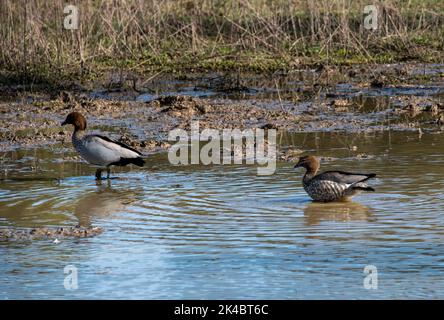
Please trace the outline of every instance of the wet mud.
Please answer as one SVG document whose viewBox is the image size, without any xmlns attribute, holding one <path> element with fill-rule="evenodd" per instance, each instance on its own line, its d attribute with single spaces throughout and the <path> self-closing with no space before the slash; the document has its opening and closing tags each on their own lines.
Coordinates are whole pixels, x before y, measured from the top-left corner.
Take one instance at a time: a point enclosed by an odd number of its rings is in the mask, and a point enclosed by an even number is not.
<svg viewBox="0 0 444 320">
<path fill-rule="evenodd" d="M 444 124 L 444 65 L 393 65 L 372 67 L 341 67 L 321 66 L 313 70 L 304 70 L 295 74 L 275 74 L 270 77 L 221 75 L 191 76 L 173 80 L 157 79 L 151 82 L 150 89 L 142 87 L 135 91 L 133 86 L 126 87 L 123 81 L 119 91 L 103 83 L 103 88 L 89 90 L 81 87 L 71 91 L 30 93 L 22 88 L 2 88 L 2 98 L 0 102 L 0 150 L 35 147 L 61 142 L 70 147 L 70 129 L 61 128 L 60 123 L 69 112 L 76 110 L 87 115 L 88 129 L 92 132 L 106 132 L 113 138 L 129 144 L 147 154 L 169 149 L 168 132 L 176 128 L 189 129 L 191 121 L 200 120 L 200 128 L 222 129 L 227 128 L 271 128 L 292 132 L 341 131 L 351 132 L 367 132 L 385 130 L 440 130 Z"/>
<path fill-rule="evenodd" d="M 18 240 L 22 241 L 41 240 L 54 240 L 56 243 L 62 239 L 71 238 L 82 238 L 95 236 L 101 234 L 103 231 L 103 229 L 98 227 L 84 227 L 77 226 L 73 227 L 57 227 L 59 228 L 52 227 L 24 228 L 0 228 L 0 241 L 4 241 L 8 240 L 11 241 Z"/>
</svg>

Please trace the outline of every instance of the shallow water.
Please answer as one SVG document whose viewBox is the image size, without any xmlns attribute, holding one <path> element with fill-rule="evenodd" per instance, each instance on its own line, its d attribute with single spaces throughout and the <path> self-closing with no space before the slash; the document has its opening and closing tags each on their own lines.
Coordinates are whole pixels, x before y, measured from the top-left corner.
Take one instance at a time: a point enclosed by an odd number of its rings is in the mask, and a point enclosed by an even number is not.
<svg viewBox="0 0 444 320">
<path fill-rule="evenodd" d="M 341 169 L 377 173 L 379 178 L 372 182 L 377 192 L 359 195 L 350 203 L 319 204 L 311 202 L 301 187 L 302 172 L 294 170 L 291 163 L 279 162 L 276 173 L 270 176 L 256 176 L 256 167 L 251 165 L 171 166 L 164 155 L 151 156 L 145 169 L 118 169 L 114 174 L 118 178 L 98 185 L 93 178 L 94 168 L 85 164 L 62 159 L 73 154 L 62 148 L 14 151 L 2 155 L 0 179 L 0 226 L 26 227 L 72 225 L 104 227 L 104 233 L 93 238 L 63 239 L 57 245 L 50 240 L 16 241 L 0 241 L 0 299 L 138 298 L 147 299 L 243 299 L 348 298 L 352 299 L 415 298 L 444 298 L 443 200 L 444 158 L 443 134 L 392 133 L 391 132 L 354 135 L 328 133 L 283 135 L 279 141 L 324 157 L 333 157 L 323 162 L 323 169 Z M 64 267 L 72 264 L 78 269 L 78 289 L 72 291 L 64 289 Z M 363 287 L 366 265 L 375 265 L 378 272 L 378 290 L 368 290 Z M 371 156 L 358 160 L 355 156 L 363 153 Z"/>
</svg>

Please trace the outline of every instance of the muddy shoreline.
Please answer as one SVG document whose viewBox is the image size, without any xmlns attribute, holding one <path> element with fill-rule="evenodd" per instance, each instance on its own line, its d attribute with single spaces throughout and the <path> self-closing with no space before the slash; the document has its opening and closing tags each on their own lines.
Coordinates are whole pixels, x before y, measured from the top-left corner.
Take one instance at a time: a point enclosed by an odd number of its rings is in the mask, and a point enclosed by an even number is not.
<svg viewBox="0 0 444 320">
<path fill-rule="evenodd" d="M 74 227 L 50 227 L 27 228 L 0 228 L 0 241 L 11 240 L 23 241 L 26 240 L 30 241 L 33 240 L 53 240 L 57 244 L 61 239 L 74 238 L 83 238 L 95 236 L 100 234 L 103 232 L 102 228 L 96 227 L 84 227 L 76 226 Z"/>
<path fill-rule="evenodd" d="M 31 93 L 20 87 L 2 88 L 0 103 L 0 151 L 6 151 L 19 148 L 35 148 L 59 143 L 70 148 L 70 129 L 61 128 L 60 123 L 69 112 L 76 110 L 86 114 L 90 132 L 104 132 L 114 138 L 139 149 L 145 154 L 166 151 L 170 145 L 167 139 L 169 130 L 178 128 L 189 130 L 191 121 L 199 120 L 201 129 L 208 128 L 218 129 L 229 128 L 247 129 L 270 128 L 291 132 L 343 131 L 351 133 L 387 130 L 439 131 L 444 123 L 444 65 L 401 65 L 391 65 L 343 67 L 321 66 L 317 69 L 303 70 L 297 74 L 271 77 L 223 75 L 191 76 L 181 82 L 156 78 L 149 85 L 151 90 L 141 88 L 136 91 L 124 81 L 112 88 L 109 84 L 104 84 L 98 89 L 80 89 L 71 91 L 37 92 Z"/>
</svg>

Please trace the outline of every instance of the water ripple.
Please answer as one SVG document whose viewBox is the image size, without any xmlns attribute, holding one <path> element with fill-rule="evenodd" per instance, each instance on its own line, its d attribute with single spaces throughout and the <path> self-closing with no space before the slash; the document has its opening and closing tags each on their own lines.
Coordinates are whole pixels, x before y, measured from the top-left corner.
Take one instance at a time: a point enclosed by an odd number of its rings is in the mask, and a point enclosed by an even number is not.
<svg viewBox="0 0 444 320">
<path fill-rule="evenodd" d="M 409 145 L 402 140 L 397 144 L 392 140 L 390 154 L 359 162 L 346 157 L 324 163 L 325 168 L 353 167 L 359 170 L 378 173 L 378 179 L 373 183 L 377 191 L 356 197 L 354 202 L 326 204 L 312 203 L 301 187 L 301 172 L 294 171 L 291 164 L 279 163 L 276 175 L 257 177 L 255 166 L 212 166 L 174 167 L 156 158 L 150 160 L 159 168 L 150 172 L 122 170 L 115 173 L 118 179 L 96 184 L 92 176 L 68 171 L 58 184 L 51 178 L 25 173 L 0 181 L 0 226 L 31 227 L 38 225 L 91 225 L 103 227 L 105 232 L 98 237 L 73 240 L 66 239 L 57 245 L 47 241 L 26 242 L 0 242 L 0 254 L 4 260 L 0 267 L 1 276 L 0 297 L 11 298 L 197 298 L 264 298 L 444 298 L 443 222 L 444 198 L 442 191 L 444 151 L 429 147 L 440 137 L 422 137 L 426 146 L 422 150 L 413 139 Z M 63 289 L 63 267 L 71 263 L 79 268 L 81 282 L 77 291 L 71 292 Z M 371 293 L 362 287 L 363 269 L 368 264 L 378 266 L 380 289 Z M 51 162 L 45 172 L 58 172 L 60 164 Z M 408 146 L 412 148 L 417 158 L 405 151 Z"/>
</svg>

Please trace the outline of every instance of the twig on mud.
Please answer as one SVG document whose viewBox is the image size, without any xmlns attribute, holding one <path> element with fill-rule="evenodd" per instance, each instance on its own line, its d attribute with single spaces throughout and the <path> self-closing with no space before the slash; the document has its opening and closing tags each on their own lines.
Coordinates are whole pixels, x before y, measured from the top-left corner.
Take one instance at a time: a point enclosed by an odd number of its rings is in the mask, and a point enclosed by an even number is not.
<svg viewBox="0 0 444 320">
<path fill-rule="evenodd" d="M 157 77 L 163 73 L 163 71 L 160 71 L 158 72 L 144 81 L 139 85 L 139 87 L 143 87 L 143 86 Z M 134 89 L 137 91 L 135 88 L 135 83 L 134 85 Z"/>
<path fill-rule="evenodd" d="M 289 112 L 284 108 L 282 100 L 280 93 L 280 91 L 278 83 L 276 79 L 274 79 L 277 91 L 279 101 L 281 110 L 286 114 L 289 114 Z"/>
</svg>

